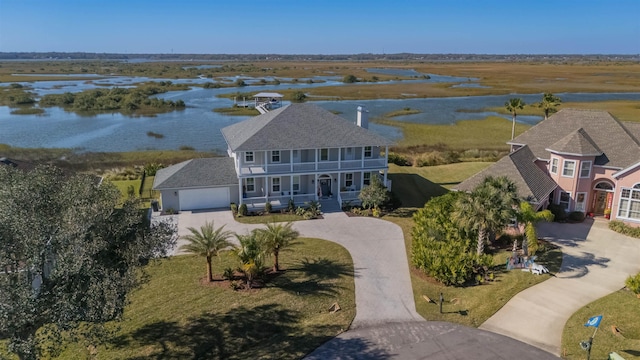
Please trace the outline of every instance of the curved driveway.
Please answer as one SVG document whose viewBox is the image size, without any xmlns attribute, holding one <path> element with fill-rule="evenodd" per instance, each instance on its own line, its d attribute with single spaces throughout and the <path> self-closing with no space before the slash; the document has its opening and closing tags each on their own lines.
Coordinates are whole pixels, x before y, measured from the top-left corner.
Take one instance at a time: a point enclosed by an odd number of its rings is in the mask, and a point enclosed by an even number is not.
<svg viewBox="0 0 640 360">
<path fill-rule="evenodd" d="M 356 316 L 349 330 L 332 339 L 308 355 L 306 359 L 376 359 L 387 358 L 410 359 L 514 359 L 533 360 L 556 359 L 555 356 L 526 344 L 490 332 L 444 322 L 427 322 L 416 312 L 402 230 L 395 224 L 375 218 L 349 217 L 340 211 L 324 213 L 324 219 L 294 222 L 294 227 L 302 236 L 329 240 L 343 245 L 353 257 L 356 306 Z M 198 228 L 207 221 L 213 220 L 217 227 L 225 224 L 225 229 L 241 234 L 262 226 L 241 224 L 235 221 L 230 211 L 204 211 L 200 212 L 184 212 L 178 215 L 178 236 L 188 234 L 188 227 Z"/>
</svg>

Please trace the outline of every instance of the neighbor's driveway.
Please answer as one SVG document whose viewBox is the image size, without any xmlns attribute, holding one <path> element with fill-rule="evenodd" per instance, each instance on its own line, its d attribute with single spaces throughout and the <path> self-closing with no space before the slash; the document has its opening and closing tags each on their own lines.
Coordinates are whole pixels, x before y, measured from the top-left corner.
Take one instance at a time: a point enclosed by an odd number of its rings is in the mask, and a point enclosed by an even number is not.
<svg viewBox="0 0 640 360">
<path fill-rule="evenodd" d="M 573 313 L 593 301 L 622 288 L 627 277 L 640 271 L 640 240 L 627 237 L 609 230 L 605 221 L 588 220 L 580 224 L 545 223 L 539 227 L 539 236 L 547 238 L 562 248 L 563 254 L 562 266 L 558 274 L 554 277 L 519 293 L 501 309 L 483 324 L 479 328 L 508 336 L 546 350 L 557 355 L 561 355 L 561 337 L 566 322 Z M 585 339 L 591 332 L 585 331 Z"/>
</svg>

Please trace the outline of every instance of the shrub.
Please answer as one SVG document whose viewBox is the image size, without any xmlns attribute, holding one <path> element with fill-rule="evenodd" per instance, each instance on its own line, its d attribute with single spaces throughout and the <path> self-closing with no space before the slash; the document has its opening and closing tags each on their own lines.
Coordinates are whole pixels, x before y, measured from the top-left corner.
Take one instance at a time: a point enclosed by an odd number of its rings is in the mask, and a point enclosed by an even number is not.
<svg viewBox="0 0 640 360">
<path fill-rule="evenodd" d="M 228 268 L 225 268 L 222 275 L 224 279 L 228 280 L 232 280 L 234 277 L 234 270 L 230 267 L 226 267 Z"/>
<path fill-rule="evenodd" d="M 357 80 L 356 76 L 349 74 L 350 75 L 345 75 L 343 78 L 343 82 L 346 83 L 353 83 L 357 82 Z"/>
<path fill-rule="evenodd" d="M 551 211 L 553 213 L 554 217 L 554 221 L 563 221 L 567 219 L 567 215 L 565 211 L 564 207 L 558 204 L 549 204 L 547 209 Z"/>
<path fill-rule="evenodd" d="M 232 212 L 232 213 L 234 216 L 238 214 L 238 205 L 236 203 L 232 202 L 230 204 L 230 208 Z"/>
<path fill-rule="evenodd" d="M 238 211 L 238 216 L 247 216 L 248 212 L 248 210 L 246 204 L 244 204 L 244 203 L 240 205 Z"/>
<path fill-rule="evenodd" d="M 625 284 L 627 288 L 631 291 L 636 294 L 640 294 L 640 273 L 639 273 L 634 276 L 630 276 L 626 279 Z"/>
<path fill-rule="evenodd" d="M 388 162 L 400 166 L 411 166 L 411 161 L 406 157 L 402 155 L 390 152 L 388 155 Z"/>
<path fill-rule="evenodd" d="M 295 204 L 293 199 L 291 197 L 288 201 L 287 211 L 288 210 L 290 212 L 294 212 L 295 210 Z"/>
<path fill-rule="evenodd" d="M 271 213 L 272 209 L 272 204 L 270 202 L 266 202 L 264 208 L 266 214 Z"/>
<path fill-rule="evenodd" d="M 573 211 L 568 215 L 568 219 L 573 222 L 580 222 L 584 221 L 585 217 L 585 215 L 583 212 L 577 211 Z"/>
<path fill-rule="evenodd" d="M 632 237 L 636 238 L 640 238 L 640 227 L 632 227 L 623 223 L 622 221 L 616 221 L 618 220 L 614 221 L 610 221 L 608 227 L 612 230 L 619 233 Z"/>
<path fill-rule="evenodd" d="M 305 101 L 307 97 L 305 93 L 301 91 L 296 91 L 291 95 L 293 103 L 294 102 L 303 102 Z"/>
</svg>

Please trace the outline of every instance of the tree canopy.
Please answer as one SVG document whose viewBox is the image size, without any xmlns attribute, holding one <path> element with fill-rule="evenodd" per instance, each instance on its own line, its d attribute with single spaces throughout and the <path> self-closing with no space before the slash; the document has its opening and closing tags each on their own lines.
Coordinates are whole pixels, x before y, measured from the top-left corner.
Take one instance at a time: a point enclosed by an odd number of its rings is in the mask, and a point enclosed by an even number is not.
<svg viewBox="0 0 640 360">
<path fill-rule="evenodd" d="M 151 259 L 164 255 L 175 243 L 175 226 L 165 222 L 150 223 L 140 210 L 137 202 L 133 199 L 119 205 L 120 195 L 116 188 L 89 175 L 70 175 L 52 167 L 40 167 L 28 172 L 2 166 L 0 170 L 0 283 L 0 337 L 9 337 L 9 349 L 23 359 L 33 359 L 41 356 L 43 351 L 42 342 L 38 334 L 38 329 L 47 328 L 59 337 L 61 330 L 75 329 L 81 322 L 87 325 L 98 325 L 121 317 L 127 300 L 127 294 L 141 283 L 140 269 Z"/>
<path fill-rule="evenodd" d="M 549 115 L 557 112 L 556 107 L 560 105 L 562 101 L 559 97 L 556 96 L 551 93 L 545 92 L 542 97 L 541 102 L 537 104 L 539 108 L 543 109 L 545 116 L 545 120 L 547 120 Z"/>
</svg>

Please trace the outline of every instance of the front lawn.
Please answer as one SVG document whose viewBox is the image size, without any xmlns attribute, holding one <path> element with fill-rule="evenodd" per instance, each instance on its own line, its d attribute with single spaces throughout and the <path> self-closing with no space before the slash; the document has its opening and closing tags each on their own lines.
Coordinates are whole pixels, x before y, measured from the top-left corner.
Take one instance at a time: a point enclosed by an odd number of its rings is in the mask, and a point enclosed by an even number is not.
<svg viewBox="0 0 640 360">
<path fill-rule="evenodd" d="M 581 359 L 586 358 L 586 352 L 580 348 L 579 341 L 587 341 L 594 332 L 594 328 L 584 326 L 588 319 L 594 316 L 604 315 L 594 339 L 591 354 L 591 359 L 602 359 L 607 358 L 608 354 L 615 351 L 625 359 L 640 359 L 640 299 L 630 291 L 623 289 L 599 299 L 585 306 L 572 315 L 565 325 L 562 338 L 562 348 L 566 358 L 571 359 Z M 615 332 L 614 327 L 620 331 Z"/>
<path fill-rule="evenodd" d="M 201 283 L 206 276 L 206 262 L 204 258 L 193 256 L 176 256 L 148 266 L 149 282 L 132 294 L 122 322 L 109 324 L 115 334 L 106 344 L 97 347 L 97 359 L 196 358 L 265 359 L 298 359 L 347 329 L 355 316 L 354 270 L 352 260 L 347 250 L 341 246 L 325 240 L 303 238 L 291 251 L 281 254 L 280 263 L 285 272 L 274 278 L 262 289 L 233 291 L 230 287 Z M 69 342 L 59 359 L 84 359 L 90 357 L 86 345 Z M 213 260 L 214 273 L 219 276 L 225 267 L 238 267 L 238 261 L 229 253 Z M 342 310 L 332 313 L 329 309 L 336 301 Z"/>
</svg>

